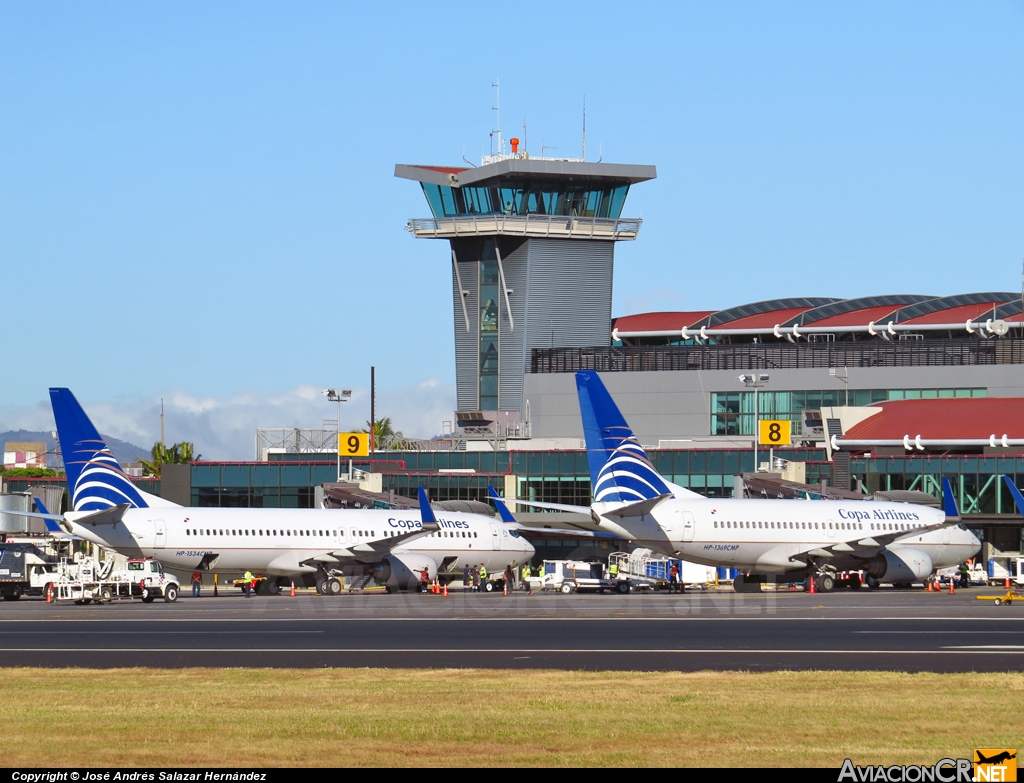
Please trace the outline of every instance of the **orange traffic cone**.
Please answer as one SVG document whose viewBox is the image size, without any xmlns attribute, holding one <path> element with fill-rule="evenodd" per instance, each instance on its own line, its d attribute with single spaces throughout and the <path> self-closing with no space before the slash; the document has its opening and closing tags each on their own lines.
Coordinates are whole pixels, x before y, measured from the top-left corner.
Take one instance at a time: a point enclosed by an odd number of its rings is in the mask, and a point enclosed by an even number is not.
<svg viewBox="0 0 1024 783">
<path fill-rule="evenodd" d="M 1007 577 L 1004 581 L 1004 588 L 1008 590 L 1009 590 L 1011 586 L 1011 582 L 1009 577 Z"/>
<path fill-rule="evenodd" d="M 812 576 L 808 580 L 809 588 L 808 592 L 811 594 L 816 594 L 815 580 Z"/>
<path fill-rule="evenodd" d="M 447 583 L 444 583 L 443 591 L 442 595 L 444 596 L 442 597 L 448 597 L 448 594 Z"/>
<path fill-rule="evenodd" d="M 53 587 L 52 583 L 47 585 L 46 598 L 46 603 L 53 603 Z"/>
<path fill-rule="evenodd" d="M 926 582 L 926 591 L 928 592 L 932 592 L 933 588 L 933 582 L 931 578 L 929 578 Z"/>
<path fill-rule="evenodd" d="M 290 597 L 296 597 L 297 593 L 296 594 L 296 589 L 294 584 L 294 580 L 292 580 L 291 583 L 290 593 Z"/>
<path fill-rule="evenodd" d="M 955 590 L 955 581 L 951 576 L 949 586 L 949 594 L 954 594 Z"/>
<path fill-rule="evenodd" d="M 507 582 L 508 581 L 504 582 L 503 590 L 503 594 L 504 596 L 508 596 L 508 587 Z"/>
</svg>

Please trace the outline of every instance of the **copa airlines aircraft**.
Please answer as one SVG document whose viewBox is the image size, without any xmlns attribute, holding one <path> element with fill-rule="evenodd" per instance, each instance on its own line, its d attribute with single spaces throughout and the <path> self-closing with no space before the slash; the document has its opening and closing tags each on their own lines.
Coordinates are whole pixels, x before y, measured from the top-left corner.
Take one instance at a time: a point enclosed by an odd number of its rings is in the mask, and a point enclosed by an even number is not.
<svg viewBox="0 0 1024 783">
<path fill-rule="evenodd" d="M 427 568 L 431 579 L 441 570 L 482 563 L 490 572 L 501 572 L 508 564 L 527 562 L 534 554 L 534 547 L 518 533 L 517 524 L 503 524 L 480 514 L 433 512 L 421 487 L 419 511 L 182 507 L 137 489 L 124 472 L 69 389 L 55 388 L 49 391 L 67 472 L 72 510 L 63 515 L 33 515 L 57 519 L 66 532 L 129 556 L 155 556 L 168 566 L 220 572 L 250 570 L 277 576 L 315 574 L 316 589 L 324 593 L 340 593 L 342 584 L 328 573 L 331 568 L 354 574 L 371 572 L 378 583 L 401 588 L 418 583 L 421 570 Z"/>
<path fill-rule="evenodd" d="M 656 470 L 595 371 L 580 371 L 576 378 L 594 497 L 590 508 L 521 501 L 517 503 L 591 514 L 595 526 L 665 554 L 704 564 L 740 569 L 737 590 L 760 589 L 758 582 L 770 575 L 784 575 L 789 581 L 813 576 L 822 590 L 832 590 L 836 571 L 864 570 L 877 581 L 905 583 L 927 578 L 937 568 L 958 564 L 980 551 L 980 541 L 962 525 L 946 480 L 945 511 L 905 503 L 816 500 L 709 499 L 665 480 Z"/>
</svg>

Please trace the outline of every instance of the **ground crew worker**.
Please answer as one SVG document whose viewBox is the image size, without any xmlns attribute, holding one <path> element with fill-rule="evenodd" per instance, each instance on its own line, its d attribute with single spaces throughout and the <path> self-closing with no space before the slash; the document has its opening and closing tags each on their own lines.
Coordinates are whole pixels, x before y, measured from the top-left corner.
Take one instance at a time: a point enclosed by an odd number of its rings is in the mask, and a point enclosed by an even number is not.
<svg viewBox="0 0 1024 783">
<path fill-rule="evenodd" d="M 529 581 L 530 573 L 530 568 L 528 564 L 524 564 L 521 571 L 521 584 L 522 588 L 529 593 L 530 591 Z"/>
<path fill-rule="evenodd" d="M 678 573 L 679 575 L 678 568 L 673 561 L 669 571 L 669 593 L 675 593 L 679 592 Z"/>
<path fill-rule="evenodd" d="M 504 574 L 504 580 L 507 590 L 510 591 L 514 589 L 514 573 L 513 569 L 511 565 L 507 565 Z"/>
<path fill-rule="evenodd" d="M 961 588 L 965 588 L 969 586 L 969 567 L 966 561 L 961 563 L 959 567 L 960 585 Z"/>
<path fill-rule="evenodd" d="M 245 597 L 251 597 L 251 591 L 253 576 L 251 572 L 247 570 L 244 576 L 244 584 L 243 586 Z"/>
<path fill-rule="evenodd" d="M 191 581 L 192 585 L 192 597 L 200 597 L 200 594 L 202 582 L 202 573 L 196 570 L 192 575 Z"/>
<path fill-rule="evenodd" d="M 429 575 L 428 568 L 424 567 L 420 575 L 420 589 L 422 593 L 429 593 Z"/>
<path fill-rule="evenodd" d="M 487 571 L 485 566 L 482 563 L 479 568 L 480 580 L 480 584 L 481 588 L 485 589 L 487 580 Z"/>
<path fill-rule="evenodd" d="M 618 576 L 618 565 L 616 562 L 612 562 L 609 568 L 610 579 L 616 580 Z"/>
<path fill-rule="evenodd" d="M 463 573 L 463 593 L 468 592 L 472 587 L 471 569 L 468 564 L 464 566 Z"/>
</svg>

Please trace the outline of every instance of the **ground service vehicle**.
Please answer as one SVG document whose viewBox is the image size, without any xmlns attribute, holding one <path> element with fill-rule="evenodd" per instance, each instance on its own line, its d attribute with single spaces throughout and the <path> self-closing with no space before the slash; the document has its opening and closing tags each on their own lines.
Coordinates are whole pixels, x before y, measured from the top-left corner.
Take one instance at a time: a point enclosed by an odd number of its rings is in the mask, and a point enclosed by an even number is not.
<svg viewBox="0 0 1024 783">
<path fill-rule="evenodd" d="M 562 560 L 545 560 L 543 564 L 543 575 L 540 579 L 539 589 L 543 591 L 556 590 L 564 594 L 570 594 L 574 592 L 595 592 L 616 591 L 622 593 L 630 592 L 630 584 L 628 580 L 615 580 L 605 575 L 603 564 L 580 561 Z"/>
<path fill-rule="evenodd" d="M 104 603 L 117 599 L 141 598 L 145 603 L 150 603 L 162 596 L 165 602 L 176 602 L 180 589 L 180 584 L 176 576 L 164 572 L 161 562 L 152 558 L 128 560 L 122 568 L 117 568 L 115 558 L 99 561 L 91 557 L 85 557 L 76 561 L 63 558 L 58 562 L 56 577 L 49 597 L 53 602 L 72 601 L 79 604 Z"/>
<path fill-rule="evenodd" d="M 19 599 L 23 595 L 32 591 L 31 570 L 34 565 L 39 565 L 45 563 L 47 559 L 44 553 L 32 544 L 12 543 L 1 543 L 0 548 L 0 592 L 5 600 L 11 601 Z"/>
</svg>

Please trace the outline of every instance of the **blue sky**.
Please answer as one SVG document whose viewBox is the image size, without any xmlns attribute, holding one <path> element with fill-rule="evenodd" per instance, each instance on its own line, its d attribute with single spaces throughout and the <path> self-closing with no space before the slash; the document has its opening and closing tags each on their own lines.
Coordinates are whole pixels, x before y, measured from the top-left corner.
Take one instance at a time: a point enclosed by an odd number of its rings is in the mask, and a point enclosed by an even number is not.
<svg viewBox="0 0 1024 783">
<path fill-rule="evenodd" d="M 6 3 L 0 6 L 0 270 L 6 348 L 0 395 L 0 428 L 46 426 L 46 387 L 65 384 L 103 415 L 100 428 L 144 444 L 158 434 L 158 398 L 182 400 L 168 438 L 194 438 L 207 456 L 249 458 L 253 426 L 315 425 L 335 409 L 310 391 L 337 384 L 358 390 L 345 415 L 352 424 L 366 420 L 369 365 L 377 365 L 382 408 L 409 434 L 433 435 L 455 404 L 449 256 L 444 243 L 412 239 L 402 228 L 408 218 L 428 214 L 417 185 L 392 177 L 395 162 L 450 164 L 487 152 L 494 78 L 501 78 L 505 136 L 519 135 L 526 116 L 530 151 L 539 153 L 541 138 L 560 155 L 579 154 L 582 102 L 586 95 L 589 158 L 658 165 L 658 179 L 632 190 L 624 213 L 645 218 L 640 240 L 617 248 L 614 312 L 715 308 L 775 296 L 1017 290 L 1024 256 L 1024 3 L 860 2 L 403 4 L 307 3 Z M 238 432 L 215 431 L 228 410 Z"/>
</svg>

